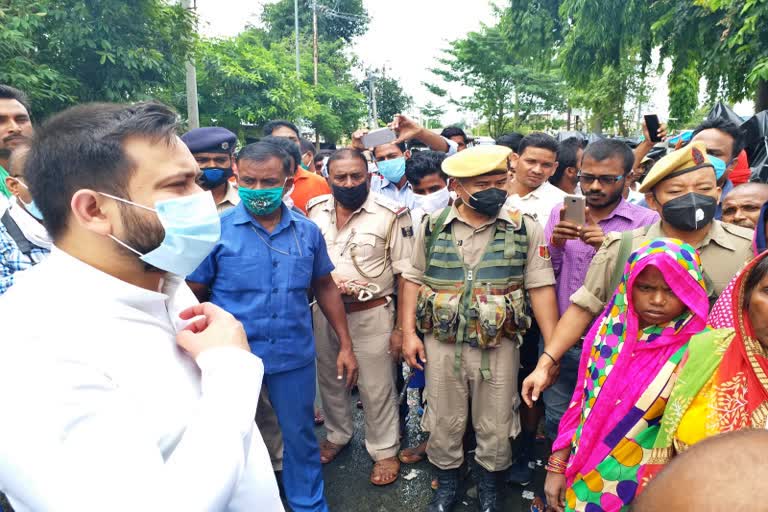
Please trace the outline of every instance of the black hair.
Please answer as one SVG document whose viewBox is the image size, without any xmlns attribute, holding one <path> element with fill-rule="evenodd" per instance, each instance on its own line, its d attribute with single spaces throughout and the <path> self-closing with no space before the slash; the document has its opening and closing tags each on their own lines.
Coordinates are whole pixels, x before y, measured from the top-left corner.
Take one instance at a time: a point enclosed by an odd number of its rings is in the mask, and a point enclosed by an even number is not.
<svg viewBox="0 0 768 512">
<path fill-rule="evenodd" d="M 283 173 L 287 176 L 293 176 L 296 172 L 296 162 L 293 157 L 282 144 L 275 143 L 275 140 L 283 140 L 288 142 L 295 148 L 297 153 L 299 151 L 295 144 L 289 140 L 283 137 L 265 137 L 259 141 L 243 147 L 237 155 L 237 162 L 239 165 L 241 161 L 246 160 L 253 162 L 265 162 L 274 158 L 280 159 L 280 165 L 283 169 Z"/>
<path fill-rule="evenodd" d="M 513 132 L 502 135 L 496 139 L 496 144 L 510 148 L 513 152 L 518 153 L 520 142 L 524 139 L 524 135 L 517 132 Z"/>
<path fill-rule="evenodd" d="M 327 157 L 330 157 L 333 153 L 333 151 L 329 150 L 319 150 L 314 156 L 314 162 L 320 161 L 321 160 Z"/>
<path fill-rule="evenodd" d="M 544 149 L 551 151 L 555 154 L 555 158 L 558 159 L 558 144 L 555 138 L 543 132 L 532 132 L 523 138 L 520 142 L 516 153 L 522 155 L 528 147 Z"/>
<path fill-rule="evenodd" d="M 299 144 L 300 148 L 300 151 L 302 155 L 309 152 L 313 155 L 316 153 L 314 144 L 310 141 L 304 138 L 300 138 Z"/>
<path fill-rule="evenodd" d="M 286 127 L 290 129 L 296 133 L 297 138 L 301 138 L 298 127 L 294 124 L 289 121 L 285 120 L 271 120 L 264 125 L 263 130 L 264 135 L 268 136 L 272 135 L 273 131 L 281 127 Z"/>
<path fill-rule="evenodd" d="M 403 141 L 396 144 L 396 145 L 400 150 L 400 151 L 404 153 L 406 152 L 408 148 L 407 144 Z M 372 154 L 375 159 L 376 157 L 376 148 L 380 147 L 387 144 L 382 144 L 382 145 L 374 147 L 372 150 Z"/>
<path fill-rule="evenodd" d="M 156 102 L 143 102 L 130 105 L 103 103 L 93 103 L 76 106 L 55 115 L 37 129 L 25 167 L 25 176 L 31 193 L 44 217 L 43 223 L 54 241 L 63 234 L 69 221 L 71 199 L 78 190 L 89 189 L 123 197 L 127 195 L 129 181 L 136 168 L 136 163 L 125 153 L 124 142 L 128 137 L 140 137 L 171 146 L 177 143 L 178 115 L 170 107 Z"/>
<path fill-rule="evenodd" d="M 581 141 L 575 137 L 571 137 L 561 142 L 559 146 L 558 157 L 558 166 L 554 174 L 549 178 L 549 182 L 554 185 L 557 185 L 562 179 L 566 169 L 570 167 L 576 168 L 581 164 L 577 160 L 578 150 L 581 149 Z"/>
<path fill-rule="evenodd" d="M 768 273 L 768 257 L 764 257 L 750 272 L 746 280 L 744 287 L 743 306 L 744 310 L 748 310 L 749 302 L 753 293 L 755 292 L 757 287 L 762 280 Z"/>
<path fill-rule="evenodd" d="M 362 152 L 353 148 L 342 148 L 333 152 L 326 164 L 329 175 L 331 170 L 331 164 L 336 161 L 352 159 L 358 159 L 363 163 L 367 173 L 368 166 L 368 162 Z"/>
<path fill-rule="evenodd" d="M 731 121 L 721 118 L 715 118 L 711 119 L 707 119 L 697 126 L 692 134 L 692 138 L 704 130 L 713 129 L 719 130 L 730 136 L 733 140 L 733 146 L 731 158 L 731 162 L 726 162 L 726 164 L 730 164 L 733 160 L 737 158 L 740 153 L 745 147 L 745 139 L 743 131 Z"/>
<path fill-rule="evenodd" d="M 460 136 L 464 139 L 465 144 L 468 142 L 466 134 L 462 128 L 455 126 L 451 126 L 443 129 L 440 135 L 443 137 L 450 139 L 451 137 Z"/>
<path fill-rule="evenodd" d="M 585 149 L 582 161 L 588 157 L 588 156 L 598 162 L 601 162 L 611 158 L 617 158 L 622 162 L 623 172 L 625 176 L 632 171 L 634 164 L 634 154 L 630 147 L 622 141 L 607 138 L 597 140 L 589 144 Z"/>
<path fill-rule="evenodd" d="M 433 151 L 417 151 L 406 161 L 405 168 L 405 173 L 407 180 L 413 186 L 417 186 L 421 181 L 425 177 L 432 174 L 439 174 L 440 178 L 447 182 L 448 177 L 442 170 L 441 166 L 446 157 L 445 153 Z"/>
<path fill-rule="evenodd" d="M 9 99 L 18 101 L 27 111 L 29 115 L 31 111 L 29 100 L 27 95 L 22 91 L 13 87 L 4 84 L 0 84 L 0 99 Z"/>
</svg>

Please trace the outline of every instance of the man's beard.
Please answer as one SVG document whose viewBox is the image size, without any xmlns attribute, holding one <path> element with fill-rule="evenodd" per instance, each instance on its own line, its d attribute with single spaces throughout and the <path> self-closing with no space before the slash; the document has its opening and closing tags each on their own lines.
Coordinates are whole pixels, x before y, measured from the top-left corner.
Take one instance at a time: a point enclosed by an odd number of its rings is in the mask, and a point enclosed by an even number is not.
<svg viewBox="0 0 768 512">
<path fill-rule="evenodd" d="M 158 221 L 153 222 L 144 215 L 140 214 L 135 206 L 119 203 L 119 207 L 121 214 L 121 218 L 125 231 L 123 242 L 143 255 L 145 255 L 160 246 L 165 236 L 165 231 Z M 162 271 L 155 267 L 145 263 L 145 269 L 151 271 Z M 121 249 L 133 255 L 136 254 L 122 247 Z M 156 219 L 155 214 L 151 214 Z"/>
</svg>

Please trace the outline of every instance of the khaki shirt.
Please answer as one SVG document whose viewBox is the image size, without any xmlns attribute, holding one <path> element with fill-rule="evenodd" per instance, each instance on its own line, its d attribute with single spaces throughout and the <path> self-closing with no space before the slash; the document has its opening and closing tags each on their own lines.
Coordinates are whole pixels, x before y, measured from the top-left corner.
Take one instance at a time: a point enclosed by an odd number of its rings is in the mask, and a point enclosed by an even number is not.
<svg viewBox="0 0 768 512">
<path fill-rule="evenodd" d="M 473 267 L 479 263 L 491 238 L 495 233 L 496 218 L 490 219 L 478 228 L 474 228 L 463 218 L 454 203 L 444 225 L 451 224 L 452 233 L 465 267 Z M 556 283 L 542 227 L 530 215 L 523 215 L 528 241 L 527 261 L 525 265 L 524 288 L 529 289 L 553 285 Z M 403 278 L 418 284 L 423 284 L 423 278 L 426 267 L 426 245 L 429 239 L 425 234 L 428 221 L 426 217 L 419 228 L 414 241 L 414 248 L 408 269 L 403 272 Z M 498 219 L 512 223 L 510 214 L 513 210 L 505 206 L 498 215 Z M 431 214 L 435 218 L 439 216 L 441 211 Z"/>
<path fill-rule="evenodd" d="M 696 247 L 700 255 L 703 269 L 715 290 L 709 290 L 711 297 L 719 296 L 733 278 L 753 256 L 752 241 L 753 231 L 715 220 L 712 224 L 709 233 Z M 608 233 L 601 247 L 595 255 L 591 263 L 583 286 L 570 297 L 571 302 L 596 315 L 601 313 L 614 291 L 611 287 L 611 279 L 618 257 L 621 233 Z M 632 250 L 637 249 L 644 241 L 665 236 L 661 228 L 661 220 L 651 225 L 633 230 Z"/>
<path fill-rule="evenodd" d="M 228 181 L 226 193 L 222 201 L 217 204 L 217 212 L 220 214 L 239 204 L 240 200 L 237 187 L 232 182 Z"/>
<path fill-rule="evenodd" d="M 378 285 L 381 289 L 372 299 L 393 295 L 396 275 L 401 273 L 409 266 L 414 232 L 411 217 L 407 208 L 389 199 L 374 193 L 370 193 L 364 204 L 355 212 L 341 230 L 337 229 L 336 223 L 335 202 L 332 195 L 325 195 L 314 198 L 307 203 L 308 217 L 318 225 L 325 239 L 330 257 L 335 266 L 334 277 L 346 280 L 358 280 Z M 355 301 L 355 297 L 343 296 L 345 302 Z M 391 236 L 387 247 L 386 241 L 391 227 Z M 364 274 L 361 274 L 355 266 L 356 262 Z"/>
</svg>

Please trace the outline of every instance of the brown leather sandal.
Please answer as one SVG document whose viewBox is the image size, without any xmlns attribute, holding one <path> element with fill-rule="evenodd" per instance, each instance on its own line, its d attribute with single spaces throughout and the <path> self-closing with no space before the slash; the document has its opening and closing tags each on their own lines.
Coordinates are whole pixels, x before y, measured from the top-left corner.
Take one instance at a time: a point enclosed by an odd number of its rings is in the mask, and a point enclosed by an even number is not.
<svg viewBox="0 0 768 512">
<path fill-rule="evenodd" d="M 398 457 L 401 463 L 406 464 L 413 464 L 417 463 L 421 461 L 425 458 L 426 454 L 427 442 L 425 441 L 414 447 L 405 448 L 399 452 Z"/>
<path fill-rule="evenodd" d="M 323 440 L 320 444 L 320 458 L 322 464 L 327 464 L 333 461 L 338 455 L 347 445 L 337 445 L 327 440 Z"/>
<path fill-rule="evenodd" d="M 380 460 L 375 462 L 371 474 L 370 480 L 372 484 L 379 486 L 386 486 L 396 481 L 399 475 L 400 461 L 395 457 L 392 457 Z M 389 474 L 389 476 L 385 479 L 383 474 Z"/>
</svg>

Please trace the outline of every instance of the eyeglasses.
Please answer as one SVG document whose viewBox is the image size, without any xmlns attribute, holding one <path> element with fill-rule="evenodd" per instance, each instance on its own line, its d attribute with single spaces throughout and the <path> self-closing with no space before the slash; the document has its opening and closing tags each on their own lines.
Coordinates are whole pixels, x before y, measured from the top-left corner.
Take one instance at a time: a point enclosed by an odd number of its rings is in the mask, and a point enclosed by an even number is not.
<svg viewBox="0 0 768 512">
<path fill-rule="evenodd" d="M 585 174 L 581 171 L 576 175 L 582 184 L 589 185 L 593 184 L 595 180 L 598 180 L 601 185 L 608 186 L 615 184 L 624 179 L 625 175 L 613 176 L 604 175 L 600 176 Z"/>
</svg>

